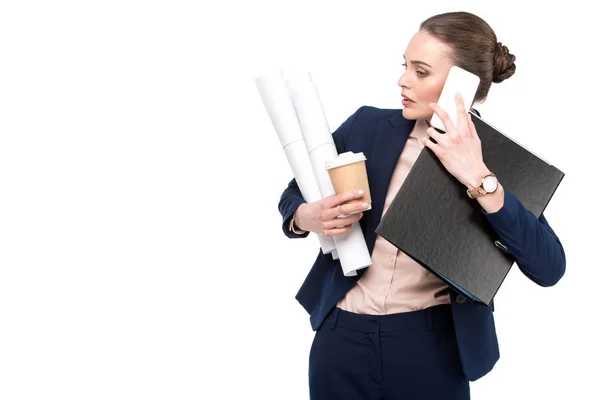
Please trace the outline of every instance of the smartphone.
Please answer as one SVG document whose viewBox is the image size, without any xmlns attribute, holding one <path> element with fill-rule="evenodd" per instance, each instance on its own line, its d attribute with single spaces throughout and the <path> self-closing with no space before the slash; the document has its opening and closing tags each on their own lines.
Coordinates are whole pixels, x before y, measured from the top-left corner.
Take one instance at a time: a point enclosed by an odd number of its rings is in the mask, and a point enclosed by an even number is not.
<svg viewBox="0 0 600 400">
<path fill-rule="evenodd" d="M 438 101 L 439 106 L 447 112 L 455 127 L 457 123 L 457 114 L 455 97 L 458 92 L 462 94 L 467 114 L 470 109 L 480 82 L 480 77 L 457 66 L 452 66 L 450 70 Z M 435 112 L 431 120 L 430 125 L 440 131 L 445 132 L 446 129 L 441 118 Z"/>
</svg>

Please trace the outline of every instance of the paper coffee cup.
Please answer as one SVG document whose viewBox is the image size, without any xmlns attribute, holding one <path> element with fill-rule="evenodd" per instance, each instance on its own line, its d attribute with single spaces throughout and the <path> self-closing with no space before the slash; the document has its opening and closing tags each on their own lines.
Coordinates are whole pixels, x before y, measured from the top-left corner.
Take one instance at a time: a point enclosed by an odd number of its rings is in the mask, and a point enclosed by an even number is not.
<svg viewBox="0 0 600 400">
<path fill-rule="evenodd" d="M 366 158 L 363 153 L 354 153 L 350 151 L 338 155 L 338 157 L 325 163 L 326 168 L 335 191 L 336 195 L 349 191 L 362 189 L 364 193 L 361 198 L 350 201 L 344 204 L 368 203 L 369 207 L 363 211 L 371 210 L 371 200 L 366 167 Z M 352 214 L 357 213 L 362 211 L 358 211 L 339 216 L 344 217 Z"/>
</svg>

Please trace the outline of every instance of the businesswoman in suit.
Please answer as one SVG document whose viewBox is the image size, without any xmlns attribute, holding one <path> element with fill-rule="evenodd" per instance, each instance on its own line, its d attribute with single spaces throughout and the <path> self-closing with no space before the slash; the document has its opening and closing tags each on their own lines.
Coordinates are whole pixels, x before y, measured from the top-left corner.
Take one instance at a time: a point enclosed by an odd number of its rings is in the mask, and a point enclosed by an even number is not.
<svg viewBox="0 0 600 400">
<path fill-rule="evenodd" d="M 356 277 L 344 277 L 338 260 L 320 252 L 296 297 L 309 314 L 312 327 L 316 331 L 309 357 L 309 382 L 311 399 L 470 399 L 469 381 L 477 380 L 491 370 L 500 356 L 493 317 L 493 304 L 489 307 L 465 298 L 375 233 L 375 229 L 421 151 L 427 148 L 437 156 L 447 170 L 469 190 L 486 187 L 472 199 L 465 195 L 465 201 L 477 201 L 484 215 L 526 276 L 541 286 L 553 286 L 563 276 L 566 262 L 563 247 L 543 214 L 538 219 L 498 181 L 483 161 L 480 141 L 461 98 L 457 97 L 458 121 L 455 127 L 443 109 L 436 105 L 450 67 L 456 64 L 481 78 L 475 101 L 484 101 L 492 82 L 498 83 L 515 73 L 515 58 L 497 39 L 494 32 L 485 21 L 473 14 L 459 12 L 436 15 L 423 22 L 405 50 L 405 71 L 399 80 L 404 108 L 400 110 L 387 110 L 363 106 L 345 121 L 333 134 L 338 152 L 365 152 L 373 209 L 343 218 L 336 217 L 350 212 L 364 210 L 362 205 L 343 204 L 362 195 L 351 192 L 308 203 L 302 197 L 296 182 L 292 180 L 282 195 L 279 205 L 285 234 L 291 238 L 302 238 L 312 232 L 329 236 L 346 234 L 353 223 L 359 223 L 371 254 L 372 266 L 358 271 Z M 443 120 L 448 132 L 443 136 L 427 125 L 435 111 Z"/>
</svg>

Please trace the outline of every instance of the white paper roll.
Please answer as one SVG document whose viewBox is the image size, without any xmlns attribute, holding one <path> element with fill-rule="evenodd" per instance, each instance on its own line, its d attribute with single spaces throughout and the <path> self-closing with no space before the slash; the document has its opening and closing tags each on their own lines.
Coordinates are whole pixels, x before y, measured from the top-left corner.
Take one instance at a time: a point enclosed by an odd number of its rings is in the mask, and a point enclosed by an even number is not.
<svg viewBox="0 0 600 400">
<path fill-rule="evenodd" d="M 335 194 L 335 190 L 325 166 L 326 162 L 333 160 L 337 157 L 337 151 L 334 143 L 327 142 L 317 147 L 310 153 L 309 152 L 310 159 L 314 168 L 314 174 L 316 178 L 323 197 L 327 197 Z"/>
<path fill-rule="evenodd" d="M 335 194 L 330 178 L 324 166 L 326 161 L 332 160 L 337 156 L 337 152 L 316 87 L 310 78 L 309 74 L 299 75 L 288 78 L 292 100 L 309 152 L 312 165 L 323 197 Z M 358 222 L 353 224 L 350 230 L 347 234 L 333 237 L 344 275 L 349 276 L 356 276 L 356 271 L 371 265 L 371 258 L 363 235 Z"/>
<path fill-rule="evenodd" d="M 311 161 L 306 149 L 304 139 L 293 143 L 284 148 L 284 152 L 286 156 L 294 176 L 302 193 L 304 199 L 308 202 L 313 202 L 322 199 L 322 197 L 318 183 L 313 170 Z"/>
<path fill-rule="evenodd" d="M 290 96 L 287 86 L 280 70 L 276 72 L 264 74 L 254 80 L 255 81 L 268 114 L 272 122 L 281 144 L 284 149 L 289 144 L 304 139 Z"/>
<path fill-rule="evenodd" d="M 313 170 L 299 123 L 287 86 L 280 70 L 275 73 L 270 73 L 262 75 L 255 79 L 261 98 L 274 127 L 287 158 L 302 195 L 307 202 L 313 202 L 322 199 L 321 192 Z M 332 237 L 318 235 L 319 243 L 324 254 L 332 253 L 336 248 Z M 331 255 L 337 260 L 337 252 Z"/>
<path fill-rule="evenodd" d="M 303 197 L 308 202 L 314 202 L 322 199 L 319 185 L 315 176 L 309 155 L 308 155 L 304 139 L 290 144 L 283 149 L 285 153 L 293 174 L 297 182 Z M 335 244 L 333 238 L 321 235 L 318 235 L 321 248 L 324 254 L 328 254 L 335 250 Z"/>
<path fill-rule="evenodd" d="M 310 73 L 297 73 L 286 78 L 288 85 L 300 124 L 309 154 L 317 147 L 327 143 L 335 144 L 334 142 L 317 89 L 312 80 Z M 296 100 L 301 101 L 298 105 Z M 296 98 L 293 96 L 296 92 Z M 300 111 L 297 110 L 300 106 Z"/>
</svg>

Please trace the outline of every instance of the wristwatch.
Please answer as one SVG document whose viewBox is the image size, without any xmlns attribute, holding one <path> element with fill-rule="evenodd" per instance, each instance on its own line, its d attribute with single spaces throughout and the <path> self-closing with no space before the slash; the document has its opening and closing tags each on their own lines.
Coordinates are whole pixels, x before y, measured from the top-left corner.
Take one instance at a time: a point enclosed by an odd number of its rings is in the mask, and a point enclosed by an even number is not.
<svg viewBox="0 0 600 400">
<path fill-rule="evenodd" d="M 467 192 L 469 198 L 474 199 L 483 196 L 487 194 L 493 193 L 497 190 L 498 186 L 498 180 L 496 176 L 492 173 L 482 178 L 482 182 L 480 186 L 474 189 L 468 189 Z"/>
</svg>

